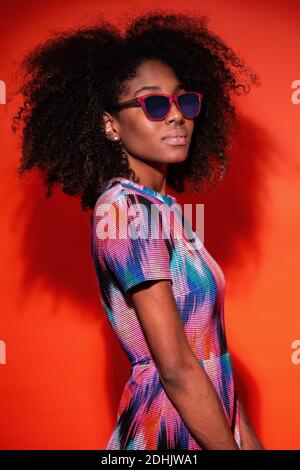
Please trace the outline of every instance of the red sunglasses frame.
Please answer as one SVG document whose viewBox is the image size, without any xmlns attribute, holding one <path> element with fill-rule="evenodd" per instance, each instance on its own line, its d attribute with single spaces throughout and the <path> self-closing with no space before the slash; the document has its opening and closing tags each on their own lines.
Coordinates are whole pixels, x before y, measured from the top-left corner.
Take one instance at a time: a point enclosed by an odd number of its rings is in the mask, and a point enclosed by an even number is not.
<svg viewBox="0 0 300 470">
<path fill-rule="evenodd" d="M 177 107 L 182 113 L 186 118 L 190 118 L 185 115 L 182 110 L 178 101 L 178 97 L 184 94 L 188 94 L 192 93 L 197 95 L 199 98 L 199 108 L 197 114 L 193 118 L 197 116 L 200 112 L 201 108 L 201 101 L 203 97 L 202 93 L 194 91 L 184 91 L 172 95 L 163 93 L 150 93 L 124 102 L 118 103 L 111 107 L 112 110 L 120 110 L 129 107 L 142 107 L 143 110 L 148 119 L 152 121 L 159 121 L 164 120 L 169 113 L 173 102 L 175 102 Z M 163 117 L 159 118 L 152 118 L 148 113 L 146 108 L 145 101 L 149 96 L 166 96 L 169 100 L 169 108 L 167 112 Z"/>
</svg>

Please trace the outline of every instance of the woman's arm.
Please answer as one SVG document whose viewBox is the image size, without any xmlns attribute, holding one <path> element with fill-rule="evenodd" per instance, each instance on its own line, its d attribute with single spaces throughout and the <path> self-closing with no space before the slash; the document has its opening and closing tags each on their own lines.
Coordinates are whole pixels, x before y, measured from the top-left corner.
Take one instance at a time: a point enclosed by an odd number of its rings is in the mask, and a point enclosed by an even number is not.
<svg viewBox="0 0 300 470">
<path fill-rule="evenodd" d="M 167 379 L 161 376 L 161 380 L 165 390 L 170 400 L 178 411 L 189 430 L 199 444 L 206 449 L 215 450 L 239 450 L 238 446 L 234 438 L 226 418 L 220 401 L 215 389 L 206 372 L 195 358 L 195 361 L 191 360 L 190 366 L 179 369 L 174 373 L 172 378 L 168 377 Z"/>
<path fill-rule="evenodd" d="M 223 408 L 216 391 L 204 368 L 199 363 L 188 343 L 169 279 L 153 283 L 148 287 L 132 292 L 132 299 L 150 349 L 155 360 L 162 384 L 170 400 L 182 418 L 190 432 L 202 448 L 216 450 L 239 450 L 224 413 Z"/>
<path fill-rule="evenodd" d="M 240 407 L 240 426 L 241 444 L 242 450 L 265 450 L 264 446 L 259 440 L 253 428 L 247 415 L 244 406 L 239 399 Z"/>
</svg>

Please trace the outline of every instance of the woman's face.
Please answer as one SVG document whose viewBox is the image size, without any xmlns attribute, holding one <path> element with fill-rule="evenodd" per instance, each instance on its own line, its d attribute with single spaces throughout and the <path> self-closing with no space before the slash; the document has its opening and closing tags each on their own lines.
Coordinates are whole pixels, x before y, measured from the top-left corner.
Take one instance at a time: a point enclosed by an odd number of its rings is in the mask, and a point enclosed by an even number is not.
<svg viewBox="0 0 300 470">
<path fill-rule="evenodd" d="M 115 135 L 120 138 L 123 148 L 127 155 L 130 163 L 136 163 L 136 159 L 151 166 L 164 167 L 171 163 L 176 163 L 184 161 L 187 157 L 190 143 L 194 126 L 194 122 L 192 118 L 185 118 L 174 102 L 173 103 L 169 113 L 165 119 L 161 121 L 150 121 L 145 114 L 141 107 L 134 107 L 122 109 L 119 113 L 118 117 L 105 113 L 107 115 L 105 128 L 107 136 L 112 139 Z M 118 102 L 123 102 L 148 93 L 157 92 L 172 94 L 178 91 L 184 90 L 172 69 L 166 64 L 157 59 L 149 60 L 144 61 L 139 67 L 137 71 L 137 75 L 129 81 L 126 90 L 119 97 Z M 187 137 L 187 143 L 184 145 L 171 145 L 165 137 L 171 130 L 185 130 Z M 141 90 L 144 87 L 148 88 Z"/>
</svg>

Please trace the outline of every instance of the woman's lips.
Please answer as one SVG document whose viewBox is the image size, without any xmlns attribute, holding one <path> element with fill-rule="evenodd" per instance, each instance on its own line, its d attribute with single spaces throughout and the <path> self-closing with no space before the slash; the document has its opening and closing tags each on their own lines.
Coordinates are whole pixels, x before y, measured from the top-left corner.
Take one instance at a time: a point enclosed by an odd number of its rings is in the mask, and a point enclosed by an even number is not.
<svg viewBox="0 0 300 470">
<path fill-rule="evenodd" d="M 187 136 L 182 136 L 178 137 L 166 137 L 162 140 L 169 144 L 174 146 L 181 145 L 186 145 L 187 143 Z"/>
</svg>

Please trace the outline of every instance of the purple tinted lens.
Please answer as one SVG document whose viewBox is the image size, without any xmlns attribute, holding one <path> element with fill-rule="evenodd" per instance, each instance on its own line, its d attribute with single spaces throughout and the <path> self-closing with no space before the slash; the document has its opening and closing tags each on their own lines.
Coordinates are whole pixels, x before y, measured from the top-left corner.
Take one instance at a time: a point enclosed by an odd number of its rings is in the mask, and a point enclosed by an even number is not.
<svg viewBox="0 0 300 470">
<path fill-rule="evenodd" d="M 158 119 L 163 117 L 168 113 L 169 109 L 169 100 L 167 97 L 163 96 L 150 96 L 146 98 L 144 103 L 148 113 L 151 118 Z"/>
<path fill-rule="evenodd" d="M 198 115 L 200 111 L 200 107 L 201 103 L 200 99 L 198 95 L 194 93 L 187 93 L 189 92 L 179 95 L 178 97 L 178 101 L 181 108 L 183 114 L 187 117 L 194 117 Z"/>
</svg>

